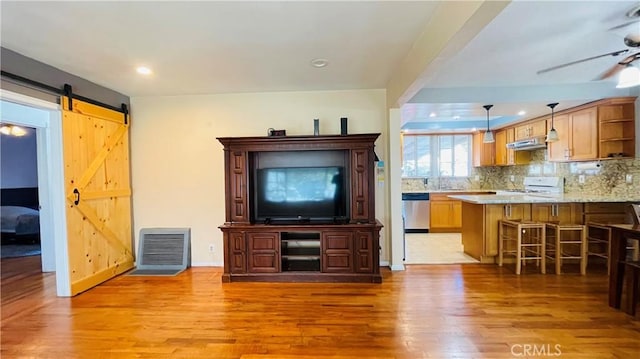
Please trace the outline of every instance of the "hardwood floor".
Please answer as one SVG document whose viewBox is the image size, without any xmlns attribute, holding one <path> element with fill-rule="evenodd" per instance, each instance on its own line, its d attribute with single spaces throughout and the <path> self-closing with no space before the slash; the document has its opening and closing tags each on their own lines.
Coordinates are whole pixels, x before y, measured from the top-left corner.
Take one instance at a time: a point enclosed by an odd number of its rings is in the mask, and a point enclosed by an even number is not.
<svg viewBox="0 0 640 359">
<path fill-rule="evenodd" d="M 411 266 L 404 272 L 384 271 L 383 284 L 263 283 L 221 283 L 221 268 L 193 268 L 175 277 L 144 277 L 123 275 L 73 298 L 55 298 L 53 275 L 39 273 L 39 260 L 23 259 L 2 260 L 2 302 L 1 357 L 6 358 L 238 358 L 246 359 L 305 358 L 504 358 L 553 356 L 563 358 L 638 358 L 640 351 L 640 321 L 607 306 L 607 279 L 605 273 L 546 275 L 529 273 L 517 276 L 508 268 L 479 264 Z"/>
</svg>

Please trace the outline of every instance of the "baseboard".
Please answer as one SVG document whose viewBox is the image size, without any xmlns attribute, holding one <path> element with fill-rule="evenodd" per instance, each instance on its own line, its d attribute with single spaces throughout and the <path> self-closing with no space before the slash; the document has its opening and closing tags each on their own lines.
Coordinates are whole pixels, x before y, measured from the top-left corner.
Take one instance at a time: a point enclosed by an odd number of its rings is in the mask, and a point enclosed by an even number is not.
<svg viewBox="0 0 640 359">
<path fill-rule="evenodd" d="M 380 261 L 379 265 L 382 267 L 389 267 L 390 264 L 389 261 Z"/>
<path fill-rule="evenodd" d="M 222 267 L 224 266 L 223 262 L 194 262 L 190 264 L 193 267 Z"/>
<path fill-rule="evenodd" d="M 391 265 L 390 268 L 393 271 L 400 271 L 405 270 L 405 266 L 402 264 L 398 264 L 394 265 Z"/>
</svg>

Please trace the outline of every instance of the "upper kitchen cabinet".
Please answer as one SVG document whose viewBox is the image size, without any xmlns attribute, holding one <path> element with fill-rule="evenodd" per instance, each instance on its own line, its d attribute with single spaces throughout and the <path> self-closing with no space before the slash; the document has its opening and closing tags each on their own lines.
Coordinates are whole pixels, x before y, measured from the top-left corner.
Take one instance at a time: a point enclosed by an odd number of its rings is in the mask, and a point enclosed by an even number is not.
<svg viewBox="0 0 640 359">
<path fill-rule="evenodd" d="M 483 143 L 483 132 L 478 132 L 473 135 L 473 167 L 489 166 L 493 166 L 495 163 L 495 148 L 494 143 Z"/>
<path fill-rule="evenodd" d="M 509 127 L 511 128 L 502 129 L 496 132 L 495 137 L 495 165 L 503 166 L 510 165 L 528 164 L 530 161 L 531 155 L 529 151 L 516 151 L 513 149 L 508 149 L 506 145 L 509 143 L 514 142 L 515 136 L 515 127 Z"/>
<path fill-rule="evenodd" d="M 624 98 L 622 99 L 612 100 L 610 104 L 602 105 L 598 107 L 599 143 L 599 158 L 628 157 L 634 157 L 635 149 L 635 108 L 633 98 Z"/>
<path fill-rule="evenodd" d="M 596 102 L 560 112 L 554 119 L 554 126 L 558 134 L 559 140 L 548 144 L 548 161 L 582 161 L 635 156 L 635 108 L 634 104 L 635 98 L 630 97 L 600 100 Z"/>
<path fill-rule="evenodd" d="M 554 127 L 558 133 L 559 141 L 548 143 L 548 157 L 549 161 L 579 161 L 590 160 L 598 158 L 598 145 L 597 107 L 594 106 L 580 110 L 559 115 L 554 117 Z"/>
<path fill-rule="evenodd" d="M 542 119 L 543 120 L 538 120 L 524 123 L 515 127 L 515 141 L 522 140 L 537 137 L 545 136 L 547 127 L 546 120 Z"/>
</svg>

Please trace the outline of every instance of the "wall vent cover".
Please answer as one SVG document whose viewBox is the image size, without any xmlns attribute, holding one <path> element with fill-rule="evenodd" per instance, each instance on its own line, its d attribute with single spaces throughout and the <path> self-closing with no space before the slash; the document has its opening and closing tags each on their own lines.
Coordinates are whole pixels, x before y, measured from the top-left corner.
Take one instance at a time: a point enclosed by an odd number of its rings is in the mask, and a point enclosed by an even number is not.
<svg viewBox="0 0 640 359">
<path fill-rule="evenodd" d="M 190 228 L 149 228 L 140 230 L 140 239 L 138 248 L 137 263 L 136 269 L 128 274 L 130 275 L 176 275 L 183 271 L 191 265 L 190 236 Z"/>
</svg>

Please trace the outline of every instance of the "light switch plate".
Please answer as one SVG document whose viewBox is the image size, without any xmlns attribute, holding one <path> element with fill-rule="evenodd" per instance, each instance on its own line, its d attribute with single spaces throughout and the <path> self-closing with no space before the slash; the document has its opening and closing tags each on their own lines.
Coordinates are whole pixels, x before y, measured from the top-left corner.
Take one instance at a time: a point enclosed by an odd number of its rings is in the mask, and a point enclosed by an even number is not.
<svg viewBox="0 0 640 359">
<path fill-rule="evenodd" d="M 631 174 L 626 174 L 625 178 L 625 182 L 628 184 L 632 184 L 633 182 L 633 175 Z"/>
<path fill-rule="evenodd" d="M 515 182 L 515 176 L 514 175 L 510 175 L 510 180 L 511 182 Z"/>
<path fill-rule="evenodd" d="M 578 180 L 578 181 L 580 184 L 584 184 L 585 182 L 585 175 L 579 175 Z"/>
</svg>

